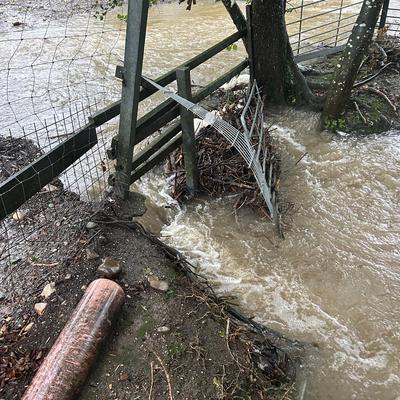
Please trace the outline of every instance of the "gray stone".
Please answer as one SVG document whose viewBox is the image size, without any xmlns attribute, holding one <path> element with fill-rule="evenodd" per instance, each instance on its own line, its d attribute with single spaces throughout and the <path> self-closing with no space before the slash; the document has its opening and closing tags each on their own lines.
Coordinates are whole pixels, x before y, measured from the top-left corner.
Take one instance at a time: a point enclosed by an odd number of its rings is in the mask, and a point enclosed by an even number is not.
<svg viewBox="0 0 400 400">
<path fill-rule="evenodd" d="M 40 316 L 43 315 L 44 312 L 47 306 L 47 303 L 37 303 L 34 305 L 34 309 L 36 313 Z"/>
<path fill-rule="evenodd" d="M 25 220 L 27 216 L 27 212 L 23 211 L 24 210 L 19 210 L 14 213 L 12 217 L 15 221 L 21 221 Z"/>
<path fill-rule="evenodd" d="M 90 248 L 86 248 L 86 256 L 87 260 L 94 260 L 98 258 L 99 258 L 99 254 L 94 251 L 94 250 Z"/>
<path fill-rule="evenodd" d="M 149 286 L 156 290 L 163 292 L 165 292 L 169 289 L 169 285 L 167 281 L 160 280 L 156 277 L 154 276 L 152 276 L 148 277 Z"/>
<path fill-rule="evenodd" d="M 125 220 L 132 220 L 132 218 L 137 217 L 144 215 L 147 209 L 145 204 L 146 198 L 143 194 L 135 192 L 130 191 L 129 194 L 128 199 L 123 200 L 115 196 L 113 200 L 114 200 L 114 209 L 119 218 Z"/>
<path fill-rule="evenodd" d="M 116 277 L 120 274 L 122 270 L 120 261 L 115 259 L 111 257 L 106 257 L 103 261 L 101 265 L 98 267 L 97 272 L 102 277 L 111 279 Z"/>
<path fill-rule="evenodd" d="M 170 330 L 170 328 L 166 326 L 162 326 L 158 328 L 157 327 L 157 332 L 162 333 L 168 333 Z"/>
<path fill-rule="evenodd" d="M 87 229 L 93 229 L 97 227 L 98 225 L 97 223 L 90 221 L 89 221 L 86 226 Z"/>
<path fill-rule="evenodd" d="M 110 240 L 106 237 L 108 236 L 103 235 L 99 235 L 97 239 L 97 244 L 101 246 L 102 246 L 106 245 L 109 241 Z"/>
<path fill-rule="evenodd" d="M 54 292 L 56 292 L 55 286 L 55 282 L 51 282 L 51 283 L 45 285 L 40 296 L 44 298 L 44 299 L 48 299 Z"/>
</svg>

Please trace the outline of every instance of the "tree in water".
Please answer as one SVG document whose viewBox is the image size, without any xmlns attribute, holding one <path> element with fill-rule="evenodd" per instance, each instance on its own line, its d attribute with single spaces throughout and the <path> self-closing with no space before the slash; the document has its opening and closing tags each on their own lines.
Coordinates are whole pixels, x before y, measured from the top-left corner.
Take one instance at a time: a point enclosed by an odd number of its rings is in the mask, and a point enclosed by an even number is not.
<svg viewBox="0 0 400 400">
<path fill-rule="evenodd" d="M 252 51 L 254 71 L 254 77 L 262 90 L 267 105 L 298 104 L 317 104 L 317 100 L 310 90 L 304 77 L 295 62 L 286 28 L 285 17 L 285 6 L 283 0 L 252 0 L 251 17 L 252 41 Z M 235 2 L 230 0 L 222 0 L 238 29 L 242 29 L 247 26 L 241 22 L 241 11 Z"/>
<path fill-rule="evenodd" d="M 299 103 L 315 104 L 316 100 L 309 88 L 305 79 L 294 60 L 294 58 L 286 28 L 285 17 L 285 11 L 283 1 L 279 0 L 253 0 L 251 16 L 253 37 L 253 50 L 254 76 L 263 91 L 267 104 L 274 105 Z"/>
<path fill-rule="evenodd" d="M 309 104 L 323 109 L 322 118 L 324 127 L 327 120 L 338 119 L 343 112 L 346 104 L 350 97 L 352 87 L 357 75 L 361 63 L 371 41 L 383 2 L 383 0 L 364 0 L 363 5 L 346 47 L 336 67 L 334 77 L 330 86 L 324 107 L 322 107 L 323 99 L 317 98 L 313 95 L 303 75 L 295 62 L 286 28 L 284 2 L 280 0 L 252 0 L 251 25 L 252 31 L 254 76 L 263 91 L 264 96 L 268 105 L 292 104 Z M 236 5 L 229 0 L 221 0 L 232 17 L 232 10 Z M 235 25 L 239 24 L 234 19 Z"/>
<path fill-rule="evenodd" d="M 354 82 L 356 78 L 363 59 L 367 52 L 372 39 L 382 6 L 384 0 L 364 0 L 360 13 L 349 38 L 346 46 L 335 69 L 334 75 L 327 96 L 322 116 L 322 126 L 334 126 L 336 121 L 340 118 L 344 111 L 346 104 L 350 97 Z"/>
</svg>

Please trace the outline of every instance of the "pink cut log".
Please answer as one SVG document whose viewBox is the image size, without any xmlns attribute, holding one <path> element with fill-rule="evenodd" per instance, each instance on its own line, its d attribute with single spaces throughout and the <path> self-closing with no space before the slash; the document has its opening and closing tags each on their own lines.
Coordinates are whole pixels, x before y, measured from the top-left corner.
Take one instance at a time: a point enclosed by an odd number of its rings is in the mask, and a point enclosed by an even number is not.
<svg viewBox="0 0 400 400">
<path fill-rule="evenodd" d="M 117 283 L 106 279 L 98 279 L 91 283 L 66 325 L 49 352 L 21 400 L 69 400 L 74 398 L 87 378 L 91 367 L 105 339 L 111 330 L 112 322 L 121 309 L 125 298 L 123 290 Z"/>
</svg>

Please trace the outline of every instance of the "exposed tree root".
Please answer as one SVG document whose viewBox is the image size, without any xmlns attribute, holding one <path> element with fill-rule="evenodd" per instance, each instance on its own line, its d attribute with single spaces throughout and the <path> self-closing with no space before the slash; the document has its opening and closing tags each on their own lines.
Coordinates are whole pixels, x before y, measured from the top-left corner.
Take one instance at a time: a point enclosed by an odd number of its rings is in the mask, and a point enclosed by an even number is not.
<svg viewBox="0 0 400 400">
<path fill-rule="evenodd" d="M 366 87 L 362 89 L 366 91 L 367 91 L 379 96 L 385 100 L 393 110 L 394 111 L 398 110 L 397 109 L 396 107 L 388 97 L 386 94 L 376 88 L 372 87 Z"/>
</svg>

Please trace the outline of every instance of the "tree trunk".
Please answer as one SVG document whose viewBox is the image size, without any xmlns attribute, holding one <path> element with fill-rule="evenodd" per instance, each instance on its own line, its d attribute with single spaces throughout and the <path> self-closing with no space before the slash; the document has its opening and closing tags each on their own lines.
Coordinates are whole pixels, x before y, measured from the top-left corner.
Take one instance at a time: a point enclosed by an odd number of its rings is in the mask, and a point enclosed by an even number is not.
<svg viewBox="0 0 400 400">
<path fill-rule="evenodd" d="M 253 0 L 252 5 L 253 55 L 254 67 L 254 76 L 263 93 L 265 98 L 268 103 L 277 104 L 286 104 L 290 93 L 290 72 L 287 61 L 287 40 L 286 29 L 284 21 L 284 11 L 282 2 L 279 0 Z"/>
<path fill-rule="evenodd" d="M 329 88 L 325 105 L 322 115 L 322 123 L 323 127 L 332 126 L 332 121 L 337 121 L 343 113 L 345 108 L 346 103 L 350 97 L 351 91 L 363 58 L 367 51 L 373 36 L 375 27 L 377 23 L 383 0 L 364 0 L 364 2 L 357 20 L 354 26 L 346 46 L 335 69 L 334 77 Z"/>
<path fill-rule="evenodd" d="M 285 13 L 283 1 L 279 0 L 252 0 L 252 20 L 254 77 L 261 88 L 267 105 L 275 105 L 299 103 L 314 103 L 314 98 L 303 76 L 295 63 L 286 28 L 284 13 Z"/>
</svg>

